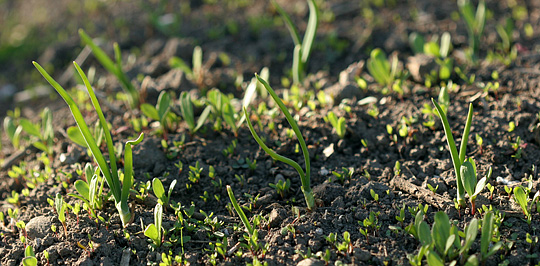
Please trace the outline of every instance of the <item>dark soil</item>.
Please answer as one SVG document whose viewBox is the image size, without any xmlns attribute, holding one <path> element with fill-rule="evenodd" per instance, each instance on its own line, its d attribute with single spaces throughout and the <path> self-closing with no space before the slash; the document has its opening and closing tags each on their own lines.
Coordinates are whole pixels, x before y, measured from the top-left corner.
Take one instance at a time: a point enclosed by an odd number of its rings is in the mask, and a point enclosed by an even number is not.
<svg viewBox="0 0 540 266">
<path fill-rule="evenodd" d="M 183 121 L 167 137 L 168 148 L 163 148 L 163 139 L 151 126 L 142 130 L 147 135 L 142 143 L 134 147 L 135 190 L 156 176 L 168 188 L 173 180 L 178 181 L 170 199 L 186 210 L 193 204 L 196 213 L 184 217 L 192 228 L 174 231 L 178 218 L 172 209 L 164 211 L 163 224 L 169 244 L 154 248 L 142 231 L 152 222 L 156 200 L 151 190 L 144 201 L 133 197 L 130 201 L 135 214 L 135 220 L 124 229 L 111 199 L 99 213 L 106 222 L 92 220 L 84 209 L 77 218 L 70 210 L 67 217 L 67 236 L 48 200 L 59 192 L 70 205 L 83 202 L 67 194 L 76 192 L 72 183 L 81 178 L 75 169 L 92 161 L 85 150 L 66 138 L 65 129 L 75 124 L 67 105 L 52 92 L 52 97 L 19 101 L 10 98 L 1 105 L 21 107 L 23 116 L 37 122 L 41 108 L 48 106 L 53 110 L 56 136 L 50 172 L 39 158 L 41 154 L 23 140 L 24 152 L 14 149 L 6 135 L 2 136 L 4 167 L 1 171 L 0 188 L 4 215 L 9 208 L 19 208 L 18 220 L 27 223 L 28 239 L 41 265 L 120 265 L 123 258 L 129 258 L 128 265 L 150 265 L 160 263 L 162 254 L 182 255 L 187 265 L 239 265 L 253 262 L 254 257 L 271 265 L 295 265 L 304 259 L 300 254 L 330 251 L 330 264 L 339 261 L 356 265 L 408 265 L 407 254 L 417 254 L 420 244 L 413 236 L 394 227 L 403 228 L 415 220 L 406 208 L 404 224 L 396 220 L 401 208 L 428 205 L 426 220 L 431 226 L 435 212 L 443 211 L 463 229 L 474 217 L 481 219 L 481 214 L 472 215 L 469 207 L 460 211 L 455 209 L 456 184 L 453 167 L 440 119 L 431 128 L 423 125 L 430 118 L 420 110 L 438 96 L 439 87 L 430 88 L 409 78 L 405 94 L 384 94 L 363 66 L 372 48 L 381 47 L 387 54 L 396 53 L 404 65 L 412 54 L 407 38 L 411 32 L 418 32 L 428 37 L 449 31 L 456 52 L 468 45 L 465 23 L 452 19 L 458 8 L 454 1 L 397 1 L 384 7 L 350 1 L 331 0 L 321 5 L 322 17 L 315 47 L 308 68 L 309 78 L 299 95 L 308 95 L 309 91 L 323 90 L 337 99 L 348 98 L 350 112 L 337 102 L 311 110 L 304 99 L 303 106 L 293 111 L 310 151 L 311 163 L 311 182 L 319 206 L 312 211 L 306 210 L 299 177 L 294 168 L 274 160 L 260 148 L 245 125 L 241 126 L 236 136 L 226 125 L 218 132 L 210 120 L 198 134 L 191 134 Z M 292 59 L 293 42 L 271 3 L 261 1 L 235 5 L 235 1 L 217 4 L 189 0 L 191 10 L 181 17 L 179 26 L 170 32 L 160 32 L 148 22 L 152 13 L 141 4 L 129 4 L 119 1 L 94 14 L 99 18 L 114 16 L 126 21 L 123 33 L 111 23 L 97 23 L 92 34 L 110 39 L 103 47 L 112 47 L 112 41 L 118 41 L 124 52 L 125 70 L 140 90 L 143 76 L 149 77 L 145 101 L 154 104 L 161 89 L 178 95 L 184 90 L 198 96 L 215 87 L 240 99 L 253 74 L 267 65 L 271 71 L 270 83 L 283 98 L 284 90 L 280 78 L 288 75 Z M 454 73 L 448 115 L 456 140 L 460 144 L 469 104 L 473 104 L 474 114 L 467 152 L 476 161 L 479 176 L 485 176 L 490 166 L 494 171 L 489 183 L 494 187 L 493 197 L 486 188 L 477 199 L 477 206 L 491 206 L 506 215 L 499 229 L 503 248 L 488 260 L 486 265 L 538 265 L 539 247 L 526 242 L 526 234 L 538 236 L 540 215 L 534 210 L 531 225 L 527 224 L 519 206 L 505 193 L 505 181 L 511 187 L 528 185 L 528 178 L 532 177 L 531 197 L 539 189 L 536 168 L 540 163 L 540 105 L 538 35 L 540 5 L 538 1 L 516 1 L 527 9 L 527 16 L 515 23 L 514 42 L 519 48 L 517 58 L 509 65 L 483 60 L 476 66 L 459 63 L 468 76 L 476 75 L 475 83 L 468 84 Z M 84 69 L 94 66 L 102 80 L 96 83 L 103 96 L 100 100 L 107 118 L 113 126 L 113 139 L 121 144 L 137 135 L 129 120 L 142 114 L 137 110 L 130 110 L 113 96 L 121 90 L 117 80 L 105 72 L 92 55 L 82 65 Z M 297 151 L 297 140 L 287 135 L 288 123 L 281 114 L 274 118 L 264 115 L 256 129 L 279 154 L 303 163 L 302 153 Z M 230 207 L 225 185 L 230 185 L 240 203 L 252 210 L 245 210 L 249 219 L 260 215 L 267 220 L 257 227 L 261 244 L 268 245 L 267 251 L 255 253 L 236 245 L 243 242 L 244 226 Z M 58 80 L 81 50 L 75 29 L 68 40 L 49 44 L 38 62 L 50 66 Z M 21 265 L 25 246 L 21 241 L 22 230 L 14 228 L 8 216 L 1 224 L 0 259 L 1 265 Z M 204 51 L 205 78 L 200 87 L 189 81 L 181 71 L 168 67 L 169 57 L 177 56 L 190 63 L 194 45 L 200 45 Z M 481 48 L 481 59 L 500 41 L 494 27 L 512 14 L 512 7 L 504 1 L 487 1 L 487 7 L 491 10 Z M 29 170 L 46 175 L 44 180 L 16 203 L 8 203 L 7 198 L 27 187 L 28 178 L 11 178 L 7 172 L 21 163 Z M 37 73 L 30 64 L 17 67 L 26 74 L 10 78 L 12 70 L 0 67 L 0 87 L 14 84 L 17 88 L 43 86 L 45 80 L 23 78 Z M 290 13 L 300 29 L 304 29 L 308 11 L 304 1 L 278 1 Z M 324 119 L 330 110 L 347 119 L 347 134 L 342 140 Z M 324 237 L 336 233 L 340 242 L 345 231 L 350 232 L 351 244 L 350 250 L 340 251 Z M 378 230 L 369 232 L 369 239 L 360 233 L 361 224 L 372 213 L 378 213 Z M 292 188 L 283 198 L 268 184 L 290 178 Z M 393 138 L 386 130 L 390 125 L 396 135 L 403 117 L 411 119 L 407 136 Z M 189 168 L 198 162 L 203 169 L 200 181 L 194 184 L 188 180 Z M 339 182 L 331 171 L 343 172 L 342 167 L 354 169 L 351 177 Z M 225 237 L 227 242 L 225 257 L 213 251 L 213 245 Z M 499 90 L 483 93 L 481 83 L 500 82 Z M 354 79 L 355 74 L 367 79 L 368 88 L 360 89 Z M 61 83 L 67 88 L 77 84 L 70 73 Z M 183 246 L 170 240 L 181 235 L 191 238 Z M 273 107 L 273 101 L 256 98 L 252 112 L 263 102 Z M 83 112 L 90 123 L 97 120 L 91 108 Z M 512 146 L 518 137 L 522 140 L 520 157 Z M 534 34 L 527 38 L 523 30 L 526 24 L 533 26 Z M 479 237 L 468 254 L 480 254 Z M 360 105 L 358 100 L 374 96 L 374 104 Z M 224 51 L 232 62 L 226 64 L 218 55 Z M 234 141 L 237 145 L 232 154 L 223 153 Z M 167 4 L 166 12 L 180 9 L 178 4 Z M 256 168 L 249 169 L 245 159 L 256 160 Z M 215 180 L 209 176 L 209 166 L 215 167 Z M 380 111 L 376 117 L 368 114 L 375 106 Z M 484 139 L 481 147 L 475 140 L 476 133 Z M 395 162 L 401 163 L 401 172 L 395 173 Z M 498 81 L 491 78 L 495 69 L 499 74 Z M 509 133 L 509 122 L 515 122 L 515 129 Z M 377 201 L 372 198 L 371 189 L 381 198 Z M 428 189 L 427 184 L 438 187 L 435 193 Z M 269 122 L 275 122 L 275 130 L 268 130 Z M 240 86 L 235 82 L 240 75 L 244 81 Z M 176 165 L 179 161 L 185 166 L 180 172 Z M 57 233 L 50 230 L 51 224 L 56 225 Z M 45 260 L 44 251 L 49 252 L 49 260 Z M 460 63 L 457 52 L 452 56 Z M 90 238 L 94 248 L 88 248 Z"/>
</svg>

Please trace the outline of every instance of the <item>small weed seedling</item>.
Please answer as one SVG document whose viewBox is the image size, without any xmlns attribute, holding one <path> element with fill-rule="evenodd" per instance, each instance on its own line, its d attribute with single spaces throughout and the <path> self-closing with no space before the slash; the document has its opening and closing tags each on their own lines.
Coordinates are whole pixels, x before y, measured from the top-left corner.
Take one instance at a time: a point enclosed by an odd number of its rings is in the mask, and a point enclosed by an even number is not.
<svg viewBox="0 0 540 266">
<path fill-rule="evenodd" d="M 30 135 L 38 138 L 38 141 L 33 141 L 32 145 L 35 147 L 51 156 L 53 151 L 52 152 L 53 144 L 54 134 L 52 122 L 52 113 L 47 106 L 41 113 L 41 126 L 38 124 L 34 124 L 28 120 L 24 118 L 20 120 L 20 125 L 24 131 Z"/>
<path fill-rule="evenodd" d="M 486 20 L 486 8 L 484 0 L 479 1 L 478 5 L 475 12 L 473 5 L 470 0 L 458 0 L 457 3 L 462 17 L 466 24 L 468 32 L 469 38 L 469 55 L 471 62 L 476 63 L 478 59 L 478 55 L 480 46 L 480 40 L 483 34 L 485 24 Z"/>
<path fill-rule="evenodd" d="M 529 205 L 528 189 L 521 187 L 523 186 L 517 186 L 519 187 L 515 187 L 513 191 L 514 195 L 514 199 L 520 206 L 526 218 L 527 223 L 530 225 L 532 220 L 532 214 Z"/>
<path fill-rule="evenodd" d="M 192 58 L 192 69 L 187 65 L 185 61 L 180 58 L 176 57 L 172 57 L 169 61 L 169 65 L 173 68 L 177 68 L 181 70 L 186 74 L 187 78 L 197 84 L 199 88 L 203 87 L 204 83 L 203 58 L 203 52 L 201 46 L 196 46 L 193 51 Z"/>
<path fill-rule="evenodd" d="M 170 197 L 175 186 L 177 182 L 175 178 L 171 183 L 168 190 L 167 194 L 165 194 L 165 190 L 162 183 L 160 179 L 156 178 L 155 177 L 152 181 L 152 188 L 154 193 L 158 199 L 158 203 L 159 203 L 163 206 L 167 207 L 169 204 Z"/>
<path fill-rule="evenodd" d="M 108 128 L 108 125 L 102 112 L 92 87 L 83 71 L 75 61 L 74 65 L 83 81 L 86 87 L 99 119 L 100 124 L 104 131 L 109 154 L 109 164 L 100 150 L 85 121 L 79 109 L 76 104 L 68 93 L 36 62 L 32 62 L 47 81 L 51 84 L 67 103 L 69 107 L 81 133 L 84 137 L 86 143 L 105 178 L 115 201 L 115 205 L 119 212 L 123 226 L 125 226 L 134 218 L 128 205 L 128 199 L 131 188 L 133 184 L 133 173 L 132 146 L 138 144 L 143 140 L 144 135 L 142 132 L 137 139 L 133 141 L 127 141 L 125 146 L 124 161 L 124 171 L 123 184 L 121 185 L 116 163 L 115 148 L 113 144 L 111 134 Z"/>
<path fill-rule="evenodd" d="M 330 110 L 325 118 L 332 126 L 336 132 L 338 136 L 342 139 L 345 137 L 346 131 L 346 121 L 345 117 L 339 117 L 339 119 L 338 120 L 337 116 L 331 111 Z"/>
<path fill-rule="evenodd" d="M 390 88 L 395 91 L 401 96 L 403 95 L 403 84 L 408 76 L 408 74 L 401 73 L 398 69 L 398 60 L 397 55 L 392 59 L 392 63 L 388 60 L 386 55 L 381 49 L 377 48 L 371 51 L 370 57 L 367 61 L 367 68 L 369 72 L 373 77 L 378 84 L 386 87 L 382 92 L 386 94 Z"/>
<path fill-rule="evenodd" d="M 192 103 L 191 97 L 189 93 L 184 91 L 180 96 L 180 107 L 182 116 L 186 122 L 191 133 L 191 134 L 195 134 L 204 124 L 208 118 L 209 114 L 212 109 L 213 108 L 209 105 L 204 109 L 196 123 L 195 124 L 193 101 Z"/>
<path fill-rule="evenodd" d="M 57 214 L 59 220 L 62 224 L 64 229 L 64 233 L 67 238 L 67 229 L 65 212 L 66 212 L 67 205 L 63 200 L 63 196 L 57 193 L 54 202 L 54 207 Z"/>
<path fill-rule="evenodd" d="M 33 249 L 31 245 L 28 245 L 25 249 L 24 256 L 25 256 L 22 261 L 22 265 L 25 266 L 36 266 L 38 265 L 38 261 L 36 257 L 35 256 Z"/>
<path fill-rule="evenodd" d="M 246 248 L 250 250 L 253 255 L 257 254 L 260 250 L 264 254 L 268 248 L 268 243 L 264 246 L 261 245 L 258 240 L 258 231 L 253 228 L 244 212 L 237 202 L 231 187 L 227 184 L 227 191 L 232 204 L 238 215 L 241 219 L 248 233 L 243 238 L 248 242 L 240 244 Z"/>
<path fill-rule="evenodd" d="M 139 92 L 135 88 L 122 69 L 122 61 L 120 49 L 118 44 L 114 42 L 114 48 L 115 58 L 116 62 L 113 62 L 109 56 L 98 46 L 94 42 L 91 37 L 86 34 L 83 29 L 79 29 L 79 34 L 83 42 L 91 48 L 93 53 L 96 58 L 108 72 L 115 75 L 118 79 L 126 92 L 128 105 L 133 108 L 139 105 Z"/>
<path fill-rule="evenodd" d="M 97 218 L 95 211 L 100 209 L 104 206 L 105 200 L 102 194 L 103 190 L 103 185 L 104 183 L 102 179 L 98 174 L 99 174 L 98 168 L 94 169 L 91 164 L 87 164 L 85 168 L 85 175 L 87 180 L 91 177 L 89 182 L 82 180 L 77 180 L 74 184 L 75 188 L 79 195 L 73 193 L 69 193 L 68 195 L 79 199 L 84 202 L 84 207 L 88 209 L 90 216 L 95 219 Z"/>
<path fill-rule="evenodd" d="M 154 245 L 157 247 L 161 246 L 162 240 L 162 213 L 163 209 L 161 204 L 157 203 L 154 210 L 154 223 L 147 226 L 144 232 L 144 235 L 151 239 Z"/>
<path fill-rule="evenodd" d="M 488 179 L 491 177 L 492 171 L 491 167 L 489 168 L 487 176 L 483 178 L 478 181 L 477 177 L 476 168 L 476 164 L 470 157 L 467 161 L 463 162 L 460 168 L 461 176 L 464 188 L 468 195 L 471 206 L 471 214 L 474 215 L 476 208 L 475 201 L 477 196 L 485 187 Z"/>
<path fill-rule="evenodd" d="M 162 91 L 159 96 L 156 106 L 153 106 L 147 103 L 141 104 L 140 108 L 144 115 L 156 121 L 159 121 L 163 136 L 164 139 L 167 139 L 167 130 L 168 132 L 170 122 L 167 121 L 168 116 L 170 113 L 170 108 L 171 102 L 170 95 L 166 91 Z"/>
<path fill-rule="evenodd" d="M 280 196 L 283 200 L 285 197 L 285 196 L 289 191 L 291 183 L 290 179 L 287 178 L 285 182 L 281 179 L 279 180 L 277 184 L 271 183 L 268 185 L 276 190 L 276 191 Z"/>
<path fill-rule="evenodd" d="M 312 210 L 315 206 L 315 199 L 310 184 L 310 159 L 306 144 L 297 124 L 289 112 L 287 108 L 268 83 L 257 75 L 256 76 L 260 83 L 262 83 L 268 92 L 282 111 L 298 139 L 304 156 L 305 164 L 305 172 L 298 163 L 288 158 L 278 154 L 266 146 L 254 129 L 249 117 L 248 111 L 244 107 L 244 114 L 250 131 L 256 141 L 266 153 L 270 155 L 273 159 L 281 161 L 288 164 L 297 170 L 301 178 L 302 188 L 308 209 Z"/>
<path fill-rule="evenodd" d="M 332 171 L 333 176 L 335 177 L 340 184 L 344 184 L 345 180 L 351 180 L 352 177 L 354 173 L 354 168 L 351 167 L 351 168 L 342 167 L 342 172 Z"/>
<path fill-rule="evenodd" d="M 461 174 L 461 165 L 464 163 L 466 154 L 467 143 L 472 122 L 473 110 L 472 102 L 469 106 L 469 109 L 467 119 L 462 137 L 462 139 L 459 154 L 458 154 L 451 129 L 447 119 L 446 114 L 443 110 L 439 104 L 432 99 L 432 101 L 436 108 L 440 118 L 442 120 L 445 133 L 447 140 L 448 148 L 450 151 L 456 177 L 457 184 L 457 188 L 456 203 L 458 207 L 463 207 L 465 204 L 464 198 L 465 190 L 464 192 L 463 182 Z"/>
<path fill-rule="evenodd" d="M 309 16 L 306 30 L 301 43 L 300 36 L 297 29 L 289 16 L 277 2 L 273 0 L 272 3 L 283 19 L 295 44 L 292 71 L 294 84 L 301 84 L 303 80 L 304 76 L 305 67 L 309 58 L 314 40 L 315 40 L 316 33 L 318 26 L 319 9 L 318 8 L 315 0 L 307 0 L 309 11 Z"/>
</svg>

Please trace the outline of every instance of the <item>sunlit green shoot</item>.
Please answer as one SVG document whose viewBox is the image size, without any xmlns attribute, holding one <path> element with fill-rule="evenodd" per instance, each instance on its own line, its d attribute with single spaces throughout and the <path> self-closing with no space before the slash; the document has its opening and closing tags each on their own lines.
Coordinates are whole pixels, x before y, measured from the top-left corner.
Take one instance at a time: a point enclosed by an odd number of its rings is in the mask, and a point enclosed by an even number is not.
<svg viewBox="0 0 540 266">
<path fill-rule="evenodd" d="M 162 215 L 163 209 L 161 204 L 157 203 L 154 210 L 154 223 L 147 226 L 144 232 L 144 235 L 151 239 L 154 245 L 158 247 L 161 246 L 162 240 Z"/>
<path fill-rule="evenodd" d="M 193 109 L 194 109 L 190 94 L 184 91 L 180 96 L 180 107 L 182 116 L 186 122 L 191 133 L 193 134 L 197 132 L 204 124 L 208 118 L 209 115 L 213 107 L 209 105 L 204 109 L 196 123 L 195 122 L 194 113 Z"/>
<path fill-rule="evenodd" d="M 51 84 L 67 103 L 70 109 L 79 129 L 92 153 L 94 160 L 98 165 L 110 189 L 120 216 L 123 226 L 126 226 L 133 218 L 133 216 L 127 202 L 133 182 L 132 146 L 138 144 L 143 140 L 144 135 L 142 132 L 136 140 L 126 142 L 124 156 L 124 173 L 123 184 L 121 184 L 118 174 L 116 162 L 115 150 L 109 128 L 93 90 L 85 74 L 75 61 L 74 64 L 87 89 L 89 95 L 105 134 L 105 139 L 107 144 L 109 156 L 109 164 L 99 148 L 86 123 L 82 114 L 74 101 L 68 93 L 37 63 L 33 62 L 34 65 L 47 81 Z"/>
<path fill-rule="evenodd" d="M 79 29 L 79 34 L 83 42 L 91 48 L 93 53 L 96 58 L 108 72 L 114 74 L 118 79 L 127 93 L 128 98 L 128 103 L 131 108 L 138 106 L 139 102 L 139 92 L 135 88 L 122 69 L 122 64 L 121 53 L 118 44 L 114 42 L 114 46 L 115 58 L 116 62 L 113 62 L 109 56 L 98 46 L 94 42 L 91 37 L 86 34 L 84 30 Z"/>
<path fill-rule="evenodd" d="M 472 102 L 469 106 L 469 110 L 462 138 L 459 154 L 458 153 L 450 126 L 447 119 L 446 114 L 438 103 L 433 99 L 431 100 L 437 109 L 440 118 L 443 123 L 443 125 L 447 141 L 449 151 L 450 151 L 456 177 L 457 186 L 457 190 L 456 201 L 459 207 L 465 207 L 464 195 L 465 193 L 461 173 L 461 166 L 465 160 L 467 143 L 472 122 L 473 110 Z"/>
<path fill-rule="evenodd" d="M 228 195 L 235 210 L 242 221 L 247 230 L 249 235 L 251 236 L 254 234 L 254 230 L 242 209 L 238 204 L 235 197 L 231 187 L 228 184 L 226 187 Z"/>
<path fill-rule="evenodd" d="M 476 198 L 480 192 L 484 189 L 487 183 L 487 181 L 491 176 L 492 170 L 490 166 L 487 176 L 477 181 L 476 165 L 472 159 L 473 158 L 469 158 L 469 160 L 464 161 L 460 167 L 460 173 L 464 188 L 468 195 L 471 206 L 471 214 L 474 215 L 476 208 L 475 202 Z"/>
<path fill-rule="evenodd" d="M 257 78 L 264 86 L 284 114 L 289 124 L 293 130 L 299 142 L 304 156 L 305 166 L 305 170 L 296 162 L 288 158 L 278 154 L 266 146 L 266 145 L 256 132 L 249 118 L 248 110 L 244 107 L 244 114 L 250 131 L 257 142 L 265 152 L 271 156 L 274 160 L 278 160 L 288 164 L 294 168 L 300 175 L 302 186 L 302 191 L 304 195 L 308 209 L 312 210 L 315 206 L 315 202 L 310 183 L 310 159 L 306 144 L 298 126 L 286 107 L 268 83 L 257 75 L 256 76 Z"/>
<path fill-rule="evenodd" d="M 290 33 L 295 45 L 293 57 L 293 63 L 292 72 L 294 84 L 301 84 L 305 74 L 305 67 L 309 58 L 317 31 L 318 25 L 319 10 L 315 0 L 307 0 L 309 11 L 309 16 L 306 30 L 302 39 L 301 40 L 298 30 L 285 10 L 274 0 L 271 2 L 282 17 Z"/>
</svg>

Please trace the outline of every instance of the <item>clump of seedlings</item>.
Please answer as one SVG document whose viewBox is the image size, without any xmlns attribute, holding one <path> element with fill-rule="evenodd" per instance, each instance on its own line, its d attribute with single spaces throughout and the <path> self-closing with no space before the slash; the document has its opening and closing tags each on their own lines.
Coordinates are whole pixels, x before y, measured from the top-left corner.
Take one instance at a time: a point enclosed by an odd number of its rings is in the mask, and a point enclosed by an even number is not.
<svg viewBox="0 0 540 266">
<path fill-rule="evenodd" d="M 71 96 L 37 63 L 33 62 L 34 65 L 43 76 L 56 90 L 62 97 L 68 105 L 80 131 L 84 138 L 88 148 L 92 151 L 93 158 L 98 165 L 111 191 L 123 225 L 124 226 L 131 222 L 134 217 L 128 205 L 128 201 L 130 190 L 133 184 L 133 169 L 132 146 L 139 143 L 143 140 L 144 134 L 142 132 L 136 140 L 126 142 L 124 156 L 124 173 L 123 182 L 121 182 L 119 177 L 116 163 L 115 148 L 113 144 L 111 134 L 101 108 L 87 77 L 77 63 L 73 62 L 76 69 L 83 81 L 86 87 L 99 119 L 100 124 L 104 131 L 109 154 L 109 164 L 99 148 L 86 123 L 82 114 Z"/>
</svg>

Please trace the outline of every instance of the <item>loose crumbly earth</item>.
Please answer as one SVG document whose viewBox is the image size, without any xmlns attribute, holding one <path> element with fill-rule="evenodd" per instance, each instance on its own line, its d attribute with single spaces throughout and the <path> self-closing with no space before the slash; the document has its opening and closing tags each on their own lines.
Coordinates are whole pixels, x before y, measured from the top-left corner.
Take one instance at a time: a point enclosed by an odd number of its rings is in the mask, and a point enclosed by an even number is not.
<svg viewBox="0 0 540 266">
<path fill-rule="evenodd" d="M 215 257 L 215 263 L 222 265 L 238 265 L 252 262 L 254 256 L 270 265 L 295 265 L 304 259 L 297 251 L 316 253 L 330 249 L 330 264 L 340 261 L 357 265 L 408 265 L 407 254 L 417 254 L 420 244 L 413 236 L 393 228 L 409 225 L 414 219 L 406 209 L 404 225 L 396 220 L 402 206 L 429 205 L 426 219 L 431 226 L 436 211 L 445 211 L 461 230 L 474 217 L 468 208 L 458 213 L 452 202 L 456 194 L 455 177 L 442 126 L 438 118 L 432 129 L 423 125 L 430 118 L 420 110 L 438 96 L 439 87 L 427 88 L 423 82 L 407 81 L 408 90 L 401 96 L 395 93 L 384 94 L 362 66 L 372 48 L 381 46 L 388 54 L 396 53 L 403 63 L 412 55 L 407 38 L 414 31 L 429 36 L 449 31 L 455 51 L 468 46 L 465 23 L 452 19 L 458 7 L 454 1 L 401 1 L 384 8 L 372 6 L 374 19 L 369 19 L 367 6 L 352 1 L 332 0 L 321 5 L 323 18 L 308 68 L 309 76 L 305 90 L 323 90 L 349 98 L 350 113 L 337 104 L 312 110 L 306 106 L 294 111 L 310 151 L 311 163 L 311 181 L 319 206 L 313 211 L 306 211 L 298 175 L 293 168 L 273 160 L 259 148 L 245 125 L 241 126 L 236 137 L 228 127 L 216 132 L 208 122 L 201 132 L 191 135 L 183 122 L 168 137 L 167 144 L 174 148 L 174 141 L 184 141 L 176 150 L 166 150 L 152 128 L 145 128 L 146 139 L 134 148 L 135 184 L 144 183 L 157 176 L 167 189 L 173 180 L 178 181 L 170 199 L 186 207 L 195 205 L 195 214 L 187 220 L 195 229 L 184 228 L 182 234 L 190 239 L 187 243 L 153 248 L 143 233 L 144 227 L 153 222 L 153 193 L 144 201 L 130 199 L 136 220 L 123 229 L 111 200 L 99 213 L 108 223 L 92 221 L 84 210 L 77 218 L 71 212 L 67 218 L 67 236 L 47 200 L 59 192 L 70 205 L 81 201 L 67 195 L 76 192 L 72 184 L 79 179 L 74 166 L 92 161 L 85 150 L 69 141 L 62 132 L 75 123 L 65 103 L 56 97 L 19 103 L 24 117 L 36 118 L 42 107 L 49 106 L 52 110 L 57 131 L 50 177 L 20 199 L 18 206 L 3 202 L 2 211 L 17 207 L 21 210 L 18 219 L 30 224 L 28 240 L 41 264 L 47 264 L 43 251 L 48 251 L 50 265 L 120 265 L 122 255 L 130 259 L 129 265 L 144 265 L 161 262 L 161 253 L 184 254 L 185 262 L 194 265 L 207 265 L 213 262 L 211 244 L 226 237 L 230 254 Z M 246 82 L 263 67 L 270 67 L 270 84 L 283 96 L 281 77 L 287 75 L 292 61 L 292 40 L 271 4 L 263 1 L 237 6 L 231 3 L 210 4 L 205 1 L 190 1 L 190 11 L 181 17 L 172 37 L 158 31 L 148 22 L 150 15 L 143 4 L 120 2 L 101 6 L 106 12 L 94 12 L 99 19 L 115 16 L 122 21 L 120 29 L 112 20 L 91 19 L 96 23 L 92 33 L 119 42 L 125 54 L 127 72 L 140 89 L 140 75 L 148 77 L 146 101 L 154 104 L 161 89 L 171 91 L 178 95 L 185 90 L 197 96 L 214 87 L 241 98 L 246 84 L 239 86 L 235 82 L 240 75 Z M 540 6 L 537 1 L 518 2 L 527 7 L 528 17 L 517 22 L 515 40 L 519 47 L 518 58 L 509 65 L 483 62 L 475 67 L 465 67 L 467 75 L 476 75 L 475 83 L 469 85 L 456 75 L 451 78 L 457 86 L 450 93 L 449 122 L 459 144 L 470 101 L 475 111 L 466 155 L 475 159 L 480 177 L 491 167 L 494 175 L 488 182 L 495 187 L 492 198 L 487 188 L 477 199 L 477 206 L 490 205 L 506 214 L 499 231 L 505 246 L 487 261 L 485 265 L 537 265 L 540 249 L 525 242 L 527 233 L 537 237 L 540 215 L 534 211 L 531 225 L 527 224 L 518 206 L 507 195 L 498 178 L 526 186 L 525 178 L 533 174 L 532 193 L 538 190 L 538 177 L 532 169 L 540 164 L 540 132 L 538 128 L 540 107 L 538 33 Z M 253 254 L 244 248 L 242 256 L 235 254 L 233 247 L 242 241 L 244 230 L 239 218 L 226 207 L 229 201 L 225 185 L 230 185 L 240 203 L 251 207 L 247 217 L 261 215 L 267 219 L 258 228 L 260 243 L 269 245 L 266 253 Z M 302 163 L 303 159 L 295 138 L 287 136 L 289 125 L 282 114 L 273 119 L 264 115 L 256 129 L 277 152 Z M 102 97 L 101 101 L 108 120 L 112 124 L 114 141 L 123 143 L 137 135 L 128 120 L 141 114 L 111 97 Z M 37 61 L 54 69 L 55 77 L 60 77 L 81 50 L 75 29 L 71 31 L 72 39 L 48 45 Z M 1 265 L 20 265 L 25 253 L 21 230 L 13 229 L 7 218 L 1 227 L 0 260 Z M 189 62 L 195 44 L 203 48 L 206 75 L 201 90 L 180 71 L 169 67 L 167 62 L 172 55 Z M 499 41 L 494 27 L 513 12 L 505 1 L 488 1 L 487 6 L 493 12 L 485 31 L 481 57 Z M 16 64 L 22 73 L 10 80 L 13 70 L 0 67 L 0 85 L 11 83 L 19 87 L 37 86 L 45 83 L 28 64 Z M 98 77 L 104 78 L 97 88 L 112 96 L 120 90 L 119 84 L 90 55 L 82 67 L 96 66 Z M 1 169 L 0 194 L 4 200 L 25 188 L 25 182 L 8 177 L 8 169 Z M 304 1 L 279 1 L 304 30 L 308 12 Z M 342 140 L 324 119 L 329 110 L 347 118 L 347 134 Z M 369 241 L 360 233 L 361 223 L 372 212 L 378 213 L 379 230 L 369 233 Z M 24 160 L 28 168 L 43 169 L 39 151 L 29 148 L 14 165 Z M 341 252 L 324 238 L 335 232 L 340 242 L 345 231 L 350 233 L 352 249 Z M 386 131 L 389 124 L 397 135 L 402 117 L 413 118 L 408 136 L 394 138 Z M 478 83 L 491 81 L 494 69 L 499 72 L 500 89 L 484 94 Z M 189 168 L 198 162 L 203 169 L 201 180 L 187 189 Z M 292 188 L 283 198 L 268 184 L 290 178 Z M 3 134 L 1 155 L 5 162 L 17 152 Z M 342 171 L 343 167 L 355 169 L 351 178 L 338 183 L 331 171 Z M 169 231 L 179 219 L 169 209 L 164 212 L 163 227 Z M 365 77 L 369 85 L 365 90 L 359 89 L 353 75 Z M 535 31 L 532 37 L 525 37 L 523 26 L 529 22 Z M 512 145 L 519 136 L 522 141 L 520 159 Z M 356 101 L 373 96 L 375 103 L 360 106 Z M 80 25 L 74 14 L 59 8 L 59 12 Z M 83 112 L 89 122 L 96 121 L 92 108 Z M 237 146 L 229 156 L 222 152 L 235 141 Z M 257 160 L 256 169 L 249 169 L 245 159 Z M 181 9 L 177 4 L 165 5 L 167 12 Z M 68 75 L 63 84 L 67 87 L 77 84 Z M 478 253 L 481 245 L 476 241 L 469 254 Z M 215 167 L 216 180 L 209 178 L 209 166 Z M 89 236 L 94 244 L 94 249 L 82 249 L 78 243 L 88 248 Z M 227 63 L 218 55 L 226 52 L 232 62 Z M 475 140 L 476 133 L 484 139 L 482 147 Z M 393 171 L 397 160 L 401 165 L 401 173 Z M 378 203 L 372 198 L 371 189 L 380 196 Z M 376 117 L 368 113 L 375 107 L 380 111 Z M 203 212 L 216 218 L 213 222 L 206 220 Z M 438 187 L 435 193 L 427 189 L 427 184 Z M 270 122 L 275 122 L 275 130 L 267 130 Z M 516 126 L 512 133 L 508 130 L 510 121 Z M 256 98 L 253 110 L 264 100 Z M 179 161 L 184 165 L 182 172 L 175 166 Z M 293 213 L 293 207 L 300 209 L 300 217 Z M 52 19 L 50 28 L 61 27 Z M 176 230 L 165 237 L 180 236 Z M 22 10 L 30 8 L 9 2 Z M 50 230 L 50 224 L 56 225 L 57 233 Z M 212 184 L 221 179 L 221 187 Z M 103 47 L 113 47 L 108 41 Z"/>
</svg>

